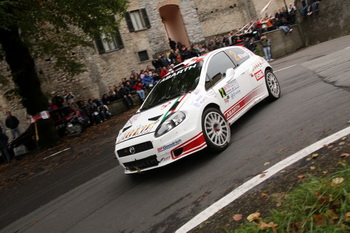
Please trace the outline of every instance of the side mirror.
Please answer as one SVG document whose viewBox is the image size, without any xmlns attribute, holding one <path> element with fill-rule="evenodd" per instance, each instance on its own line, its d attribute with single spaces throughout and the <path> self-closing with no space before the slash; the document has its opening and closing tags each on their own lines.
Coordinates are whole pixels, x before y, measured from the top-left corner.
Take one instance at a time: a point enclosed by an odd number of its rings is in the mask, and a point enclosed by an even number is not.
<svg viewBox="0 0 350 233">
<path fill-rule="evenodd" d="M 226 76 L 228 76 L 230 78 L 234 76 L 235 74 L 235 70 L 232 68 L 230 68 L 226 70 Z"/>
</svg>

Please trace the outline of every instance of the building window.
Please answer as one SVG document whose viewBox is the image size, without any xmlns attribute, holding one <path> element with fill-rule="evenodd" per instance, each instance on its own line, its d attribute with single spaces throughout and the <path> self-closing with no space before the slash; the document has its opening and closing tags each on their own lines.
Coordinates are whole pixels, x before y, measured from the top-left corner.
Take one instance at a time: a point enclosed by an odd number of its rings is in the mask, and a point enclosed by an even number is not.
<svg viewBox="0 0 350 233">
<path fill-rule="evenodd" d="M 147 29 L 151 27 L 146 10 L 144 9 L 145 8 L 137 10 L 128 12 L 125 13 L 125 17 L 129 31 L 131 32 L 143 30 Z"/>
<path fill-rule="evenodd" d="M 120 34 L 118 29 L 116 29 L 116 33 L 114 35 L 110 35 L 102 34 L 99 36 L 98 36 L 95 38 L 96 46 L 100 54 L 101 54 L 117 50 L 123 48 L 124 48 L 123 42 Z"/>
<path fill-rule="evenodd" d="M 139 58 L 141 62 L 149 60 L 149 58 L 148 54 L 146 50 L 142 50 L 144 51 L 139 51 L 138 54 Z"/>
</svg>

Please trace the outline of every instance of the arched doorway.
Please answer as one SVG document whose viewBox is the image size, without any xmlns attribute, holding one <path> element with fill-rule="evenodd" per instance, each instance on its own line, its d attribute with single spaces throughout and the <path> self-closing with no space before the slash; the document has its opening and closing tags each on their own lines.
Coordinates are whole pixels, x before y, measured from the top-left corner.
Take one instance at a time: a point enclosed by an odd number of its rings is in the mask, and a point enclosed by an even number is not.
<svg viewBox="0 0 350 233">
<path fill-rule="evenodd" d="M 158 8 L 160 13 L 160 16 L 164 25 L 168 38 L 170 38 L 176 42 L 180 42 L 182 44 L 186 46 L 190 46 L 189 40 L 184 24 L 182 16 L 180 10 L 179 6 L 177 4 L 171 3 L 173 4 L 169 4 L 163 5 Z"/>
</svg>

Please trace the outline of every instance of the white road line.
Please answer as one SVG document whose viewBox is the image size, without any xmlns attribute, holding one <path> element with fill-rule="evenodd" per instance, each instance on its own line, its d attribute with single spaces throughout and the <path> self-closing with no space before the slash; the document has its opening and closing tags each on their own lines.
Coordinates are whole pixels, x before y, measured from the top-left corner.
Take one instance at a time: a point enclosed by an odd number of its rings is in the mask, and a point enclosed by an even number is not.
<svg viewBox="0 0 350 233">
<path fill-rule="evenodd" d="M 54 156 L 61 153 L 66 151 L 70 149 L 71 148 L 68 148 L 64 149 L 53 154 L 43 158 L 43 160 L 47 160 L 46 159 Z"/>
<path fill-rule="evenodd" d="M 189 231 L 197 226 L 209 218 L 217 212 L 232 202 L 251 189 L 260 184 L 275 174 L 296 162 L 304 158 L 310 154 L 321 148 L 325 145 L 329 144 L 345 136 L 350 134 L 350 127 L 348 127 L 315 143 L 305 148 L 283 160 L 268 169 L 261 174 L 256 176 L 240 186 L 224 197 L 207 208 L 192 219 L 187 223 L 177 230 L 176 233 L 185 233 Z"/>
<path fill-rule="evenodd" d="M 277 72 L 279 72 L 284 70 L 289 69 L 298 65 L 295 65 L 297 64 L 290 66 L 274 71 Z"/>
</svg>

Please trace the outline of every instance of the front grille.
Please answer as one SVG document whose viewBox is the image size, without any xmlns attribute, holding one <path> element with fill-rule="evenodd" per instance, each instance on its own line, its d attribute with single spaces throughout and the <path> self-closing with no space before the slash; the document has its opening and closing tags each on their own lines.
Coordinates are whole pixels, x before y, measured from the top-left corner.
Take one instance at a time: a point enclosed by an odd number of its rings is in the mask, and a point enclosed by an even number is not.
<svg viewBox="0 0 350 233">
<path fill-rule="evenodd" d="M 140 160 L 136 160 L 132 162 L 125 163 L 123 164 L 126 168 L 126 169 L 131 171 L 135 171 L 151 167 L 156 166 L 159 164 L 159 163 L 156 158 L 156 155 L 154 155 Z"/>
<path fill-rule="evenodd" d="M 123 157 L 138 153 L 152 149 L 153 149 L 153 145 L 152 142 L 148 141 L 149 142 L 146 142 L 135 145 L 121 149 L 117 151 L 119 157 Z M 129 152 L 132 151 L 133 153 Z M 133 149 L 130 149 L 131 148 Z"/>
</svg>

